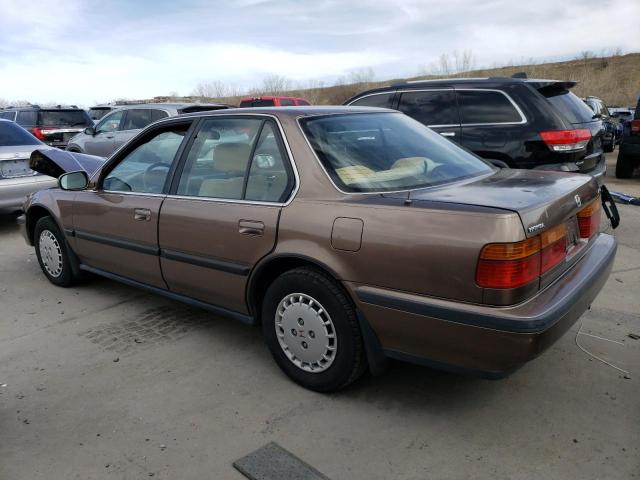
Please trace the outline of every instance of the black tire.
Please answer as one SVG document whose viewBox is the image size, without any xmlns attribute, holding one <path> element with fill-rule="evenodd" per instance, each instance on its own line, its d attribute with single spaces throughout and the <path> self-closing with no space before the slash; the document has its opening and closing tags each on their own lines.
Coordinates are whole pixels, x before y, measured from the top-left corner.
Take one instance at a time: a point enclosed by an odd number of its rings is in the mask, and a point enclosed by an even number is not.
<svg viewBox="0 0 640 480">
<path fill-rule="evenodd" d="M 611 140 L 608 144 L 603 144 L 603 151 L 607 153 L 610 153 L 614 151 L 615 147 L 615 137 L 613 134 Z"/>
<path fill-rule="evenodd" d="M 359 378 L 366 370 L 366 362 L 363 341 L 354 306 L 340 285 L 332 278 L 313 268 L 302 267 L 288 271 L 280 276 L 268 287 L 262 305 L 262 326 L 265 340 L 277 364 L 292 380 L 306 388 L 320 392 L 336 391 L 344 388 Z M 322 308 L 329 316 L 335 336 L 335 351 L 332 363 L 322 371 L 310 372 L 295 364 L 284 351 L 276 333 L 276 313 L 281 302 L 293 293 L 307 295 L 320 304 Z M 302 329 L 298 339 L 316 338 L 311 330 L 306 332 L 306 338 Z"/>
<path fill-rule="evenodd" d="M 73 285 L 76 279 L 74 276 L 72 266 L 72 259 L 69 254 L 68 246 L 62 233 L 55 222 L 50 216 L 46 216 L 37 221 L 34 231 L 34 244 L 38 261 L 43 272 L 49 281 L 55 285 L 65 287 Z M 59 261 L 60 272 L 56 274 L 58 268 L 53 268 L 49 259 L 54 257 L 58 257 L 55 261 L 57 266 Z"/>
<path fill-rule="evenodd" d="M 619 151 L 616 164 L 616 171 L 615 173 L 617 178 L 631 178 L 633 174 L 634 168 L 634 163 L 629 158 L 624 155 L 622 151 Z"/>
</svg>

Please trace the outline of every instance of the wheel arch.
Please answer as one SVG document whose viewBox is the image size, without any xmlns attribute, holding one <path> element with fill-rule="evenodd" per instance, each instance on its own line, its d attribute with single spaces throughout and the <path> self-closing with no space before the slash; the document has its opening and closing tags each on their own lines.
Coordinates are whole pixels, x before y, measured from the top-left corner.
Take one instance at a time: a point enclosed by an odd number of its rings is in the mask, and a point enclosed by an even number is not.
<svg viewBox="0 0 640 480">
<path fill-rule="evenodd" d="M 35 227 L 38 221 L 43 217 L 50 216 L 54 221 L 60 230 L 64 235 L 64 232 L 58 220 L 51 210 L 39 204 L 37 204 L 29 207 L 29 208 L 25 214 L 26 218 L 26 227 L 27 235 L 30 245 L 34 245 L 34 237 Z"/>
<path fill-rule="evenodd" d="M 341 284 L 341 280 L 334 270 L 329 267 L 325 264 L 311 257 L 298 254 L 280 254 L 265 258 L 254 267 L 249 276 L 246 294 L 246 300 L 250 312 L 259 322 L 262 302 L 266 288 L 273 280 L 286 271 L 302 267 L 311 267 L 321 271 L 329 276 Z M 350 299 L 353 301 L 346 288 L 344 289 Z"/>
</svg>

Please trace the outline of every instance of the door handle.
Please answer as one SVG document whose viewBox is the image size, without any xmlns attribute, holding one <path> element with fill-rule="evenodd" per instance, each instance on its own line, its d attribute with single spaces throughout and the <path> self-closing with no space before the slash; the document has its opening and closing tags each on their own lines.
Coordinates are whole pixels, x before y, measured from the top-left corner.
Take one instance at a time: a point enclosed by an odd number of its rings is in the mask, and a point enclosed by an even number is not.
<svg viewBox="0 0 640 480">
<path fill-rule="evenodd" d="M 134 219 L 138 221 L 149 221 L 151 217 L 151 212 L 149 209 L 143 208 L 135 208 L 134 211 Z"/>
<path fill-rule="evenodd" d="M 258 236 L 262 236 L 264 233 L 264 223 L 259 221 L 245 220 L 239 220 L 238 227 L 239 233 L 247 235 Z"/>
<path fill-rule="evenodd" d="M 455 136 L 455 132 L 441 132 L 440 135 L 446 137 L 453 137 Z"/>
<path fill-rule="evenodd" d="M 114 135 L 107 135 L 106 138 L 109 139 L 113 139 L 114 137 Z"/>
</svg>

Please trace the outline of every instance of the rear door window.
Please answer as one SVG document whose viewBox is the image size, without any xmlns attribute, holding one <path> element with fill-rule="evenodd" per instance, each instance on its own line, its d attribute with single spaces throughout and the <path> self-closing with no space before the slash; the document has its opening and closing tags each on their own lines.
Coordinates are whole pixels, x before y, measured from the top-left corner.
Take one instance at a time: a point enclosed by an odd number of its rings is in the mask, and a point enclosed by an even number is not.
<svg viewBox="0 0 640 480">
<path fill-rule="evenodd" d="M 93 122 L 92 121 L 84 110 L 40 110 L 38 113 L 38 125 L 48 126 L 47 125 L 63 127 L 75 127 L 92 126 Z"/>
<path fill-rule="evenodd" d="M 459 125 L 460 123 L 454 90 L 445 90 L 435 91 L 429 91 L 405 92 L 401 94 L 400 101 L 398 109 L 407 115 L 428 126 L 447 125 Z"/>
<path fill-rule="evenodd" d="M 391 102 L 394 92 L 387 92 L 389 93 L 373 94 L 360 98 L 349 104 L 352 106 L 366 106 L 370 107 L 391 108 Z"/>
<path fill-rule="evenodd" d="M 579 98 L 568 90 L 564 89 L 542 89 L 539 90 L 556 109 L 571 123 L 583 123 L 592 121 L 595 112 Z"/>
<path fill-rule="evenodd" d="M 153 110 L 149 109 L 131 109 L 127 111 L 123 126 L 122 126 L 121 130 L 127 130 L 140 129 L 144 128 L 152 122 L 152 114 Z"/>
<path fill-rule="evenodd" d="M 159 110 L 155 109 L 156 110 L 152 110 L 152 122 L 154 122 L 163 118 L 165 118 L 169 116 L 167 112 L 163 110 Z"/>
<path fill-rule="evenodd" d="M 498 91 L 476 90 L 457 90 L 460 106 L 462 124 L 489 124 L 518 123 L 524 120 L 513 104 L 504 94 Z"/>
<path fill-rule="evenodd" d="M 294 106 L 295 104 L 293 99 L 288 99 L 284 98 L 280 100 L 280 106 Z"/>
<path fill-rule="evenodd" d="M 17 123 L 23 126 L 33 126 L 37 125 L 37 111 L 19 111 L 17 115 L 16 123 Z"/>
</svg>

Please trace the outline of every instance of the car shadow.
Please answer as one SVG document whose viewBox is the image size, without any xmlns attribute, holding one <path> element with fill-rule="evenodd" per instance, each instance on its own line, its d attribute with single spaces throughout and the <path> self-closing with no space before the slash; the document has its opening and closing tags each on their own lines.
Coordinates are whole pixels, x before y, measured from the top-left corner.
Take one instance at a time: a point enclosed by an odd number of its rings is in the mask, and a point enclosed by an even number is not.
<svg viewBox="0 0 640 480">
<path fill-rule="evenodd" d="M 0 214 L 0 235 L 7 233 L 13 233 L 18 230 L 17 218 L 19 214 L 15 214 Z"/>
</svg>

